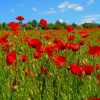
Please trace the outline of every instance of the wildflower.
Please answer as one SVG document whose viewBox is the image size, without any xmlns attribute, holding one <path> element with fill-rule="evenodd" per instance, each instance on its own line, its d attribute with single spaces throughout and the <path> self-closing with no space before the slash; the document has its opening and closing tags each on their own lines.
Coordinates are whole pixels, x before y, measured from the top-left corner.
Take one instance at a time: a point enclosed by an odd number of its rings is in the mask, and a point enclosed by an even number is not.
<svg viewBox="0 0 100 100">
<path fill-rule="evenodd" d="M 24 19 L 24 17 L 22 16 L 18 16 L 17 15 L 16 20 L 23 21 Z"/>
<path fill-rule="evenodd" d="M 71 25 L 67 25 L 66 28 L 68 31 L 68 32 L 72 32 L 74 29 Z"/>
<path fill-rule="evenodd" d="M 40 58 L 41 57 L 41 53 L 37 51 L 36 52 L 35 51 L 33 55 L 34 57 L 35 58 Z"/>
<path fill-rule="evenodd" d="M 11 64 L 15 63 L 16 59 L 16 51 L 12 50 L 14 51 L 12 51 L 6 55 L 6 63 L 9 65 L 13 65 Z"/>
<path fill-rule="evenodd" d="M 62 67 L 60 66 L 66 65 L 66 61 L 65 57 L 61 56 L 56 56 L 53 58 L 55 65 L 56 63 L 57 67 Z"/>
<path fill-rule="evenodd" d="M 41 19 L 40 22 L 40 23 L 43 27 L 47 27 L 48 25 L 47 21 L 45 19 Z"/>
</svg>

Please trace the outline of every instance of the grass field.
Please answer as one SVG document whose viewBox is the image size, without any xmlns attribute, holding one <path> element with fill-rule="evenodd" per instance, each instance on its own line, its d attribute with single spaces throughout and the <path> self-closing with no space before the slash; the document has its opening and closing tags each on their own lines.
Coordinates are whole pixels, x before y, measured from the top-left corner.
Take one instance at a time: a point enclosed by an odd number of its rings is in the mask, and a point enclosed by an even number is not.
<svg viewBox="0 0 100 100">
<path fill-rule="evenodd" d="M 100 28 L 95 28 L 93 29 L 77 29 L 73 31 L 75 32 L 69 32 L 66 30 L 34 30 L 36 31 L 30 30 L 21 30 L 17 35 L 12 32 L 11 30 L 7 31 L 4 30 L 0 31 L 0 100 L 88 100 L 88 98 L 100 98 Z M 10 52 L 14 50 L 14 54 Z M 34 39 L 38 39 L 39 40 L 34 40 Z"/>
</svg>

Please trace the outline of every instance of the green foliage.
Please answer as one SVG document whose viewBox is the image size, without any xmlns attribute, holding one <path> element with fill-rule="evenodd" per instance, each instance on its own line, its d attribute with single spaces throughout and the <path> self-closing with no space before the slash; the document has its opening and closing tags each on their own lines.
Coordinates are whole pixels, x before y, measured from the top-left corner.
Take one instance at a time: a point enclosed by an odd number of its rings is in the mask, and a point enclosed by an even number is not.
<svg viewBox="0 0 100 100">
<path fill-rule="evenodd" d="M 4 22 L 0 24 L 0 30 L 9 30 L 10 29 L 7 23 Z"/>
<path fill-rule="evenodd" d="M 66 25 L 66 23 L 62 22 L 61 22 L 58 20 L 55 22 L 54 29 L 65 29 Z"/>
<path fill-rule="evenodd" d="M 26 23 L 25 29 L 28 30 L 33 30 L 35 28 L 31 25 L 33 24 L 28 23 L 27 25 Z"/>
<path fill-rule="evenodd" d="M 74 23 L 71 25 L 75 28 L 79 27 L 78 26 L 78 25 Z"/>
<path fill-rule="evenodd" d="M 38 22 L 36 21 L 38 20 L 33 19 L 35 20 L 29 21 L 28 24 L 27 22 L 25 26 L 23 26 L 23 22 L 21 21 L 19 21 L 19 25 L 25 28 L 25 29 L 29 29 L 32 30 L 37 29 L 42 30 L 40 29 L 44 30 L 53 29 L 61 30 L 65 29 L 67 24 L 65 22 L 61 22 L 58 20 L 54 23 L 48 23 L 48 27 L 44 28 L 46 27 L 42 27 L 42 25 Z M 100 24 L 93 22 L 91 23 L 84 23 L 80 25 L 76 24 L 77 23 L 72 23 L 72 26 L 75 28 L 93 28 L 100 27 Z M 10 29 L 7 23 L 4 22 L 0 24 L 0 30 L 9 30 Z"/>
<path fill-rule="evenodd" d="M 83 28 L 94 28 L 99 26 L 100 25 L 94 22 L 91 23 L 86 23 L 82 24 Z"/>
<path fill-rule="evenodd" d="M 36 28 L 34 27 L 37 27 L 38 22 L 36 21 L 38 20 L 33 20 L 31 21 L 30 21 L 27 23 L 32 25 L 32 27 Z"/>
<path fill-rule="evenodd" d="M 54 29 L 54 25 L 55 26 L 53 23 L 49 23 L 51 24 L 48 24 L 48 29 Z"/>
<path fill-rule="evenodd" d="M 37 26 L 37 21 L 36 20 L 32 20 L 32 26 L 35 27 Z"/>
</svg>

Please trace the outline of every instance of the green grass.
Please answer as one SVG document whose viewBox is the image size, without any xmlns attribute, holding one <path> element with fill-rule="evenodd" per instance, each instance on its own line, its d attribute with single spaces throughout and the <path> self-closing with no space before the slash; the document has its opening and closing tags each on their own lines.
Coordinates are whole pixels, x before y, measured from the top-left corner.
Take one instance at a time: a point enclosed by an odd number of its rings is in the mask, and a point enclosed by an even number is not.
<svg viewBox="0 0 100 100">
<path fill-rule="evenodd" d="M 0 100 L 85 100 L 88 98 L 93 97 L 97 98 L 100 97 L 100 86 L 97 85 L 98 81 L 97 77 L 95 76 L 100 73 L 100 68 L 98 71 L 94 71 L 92 74 L 87 76 L 83 78 L 79 78 L 79 77 L 71 73 L 69 69 L 69 64 L 74 63 L 76 63 L 77 59 L 80 59 L 79 65 L 83 65 L 82 61 L 85 60 L 88 65 L 91 65 L 95 67 L 95 64 L 100 64 L 100 56 L 98 57 L 94 57 L 91 55 L 84 56 L 84 53 L 88 52 L 88 48 L 86 44 L 82 45 L 78 51 L 76 52 L 71 51 L 73 50 L 65 50 L 54 52 L 54 56 L 57 55 L 62 55 L 67 58 L 66 59 L 66 66 L 63 66 L 60 68 L 57 67 L 54 62 L 49 60 L 47 54 L 42 54 L 42 58 L 36 60 L 33 56 L 33 52 L 34 54 L 35 50 L 28 46 L 26 42 L 20 42 L 21 37 L 26 37 L 35 38 L 41 39 L 42 43 L 47 46 L 50 42 L 53 43 L 52 39 L 53 40 L 55 37 L 59 37 L 62 41 L 67 42 L 67 31 L 65 35 L 61 34 L 58 33 L 60 32 L 55 32 L 52 34 L 58 34 L 58 35 L 54 37 L 53 35 L 51 39 L 52 40 L 46 41 L 42 36 L 48 33 L 44 31 L 39 32 L 39 34 L 38 35 L 38 31 L 29 31 L 27 35 L 26 33 L 28 32 L 21 31 L 20 34 L 22 34 L 15 37 L 16 36 L 12 33 L 8 39 L 9 42 L 15 42 L 15 45 L 12 47 L 10 47 L 10 51 L 12 50 L 16 50 L 17 52 L 17 60 L 15 64 L 9 66 L 6 64 L 6 60 L 5 58 L 7 54 L 7 52 L 2 51 L 2 47 L 0 44 Z M 96 42 L 97 39 L 98 41 L 98 36 L 100 36 L 100 30 L 96 30 L 98 31 L 93 31 L 93 33 L 90 32 L 90 34 L 88 38 L 83 39 L 85 42 L 91 45 L 96 45 L 100 46 L 100 41 Z M 43 76 L 40 72 L 40 68 L 41 66 L 45 66 L 48 70 L 48 74 Z M 34 78 L 30 80 L 31 76 L 32 78 L 32 72 L 29 76 L 25 76 L 24 72 L 30 68 L 35 75 Z M 24 62 L 19 62 L 19 60 L 22 55 L 27 55 L 29 59 L 27 62 L 23 63 Z M 80 35 L 76 32 L 76 37 L 73 43 L 77 43 L 81 39 Z M 8 33 L 5 30 L 0 32 L 1 34 L 0 33 L 1 37 L 4 33 Z M 16 73 L 12 70 L 15 66 L 17 68 Z M 35 34 L 31 37 L 30 34 Z M 24 49 L 24 52 L 21 50 Z"/>
</svg>

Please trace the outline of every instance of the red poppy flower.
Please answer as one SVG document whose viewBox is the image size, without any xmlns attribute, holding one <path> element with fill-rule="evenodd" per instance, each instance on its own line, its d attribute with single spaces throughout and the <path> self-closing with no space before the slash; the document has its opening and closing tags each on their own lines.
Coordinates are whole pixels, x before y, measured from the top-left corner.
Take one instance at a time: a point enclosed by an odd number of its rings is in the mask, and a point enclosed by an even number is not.
<svg viewBox="0 0 100 100">
<path fill-rule="evenodd" d="M 43 27 L 47 27 L 48 25 L 47 21 L 45 19 L 41 19 L 40 22 L 40 23 Z"/>
<path fill-rule="evenodd" d="M 35 50 L 41 53 L 44 53 L 45 51 L 45 47 L 42 45 Z"/>
<path fill-rule="evenodd" d="M 71 48 L 73 51 L 77 51 L 80 47 L 79 45 L 75 44 L 71 44 Z"/>
<path fill-rule="evenodd" d="M 71 72 L 74 74 L 77 74 L 80 78 L 82 75 L 82 73 L 83 71 L 85 75 L 83 76 L 89 75 L 94 72 L 94 67 L 93 67 L 89 65 L 79 66 L 76 64 L 71 64 L 70 67 Z"/>
<path fill-rule="evenodd" d="M 85 74 L 86 75 L 84 76 L 89 75 L 94 72 L 94 67 L 93 67 L 89 65 L 84 65 L 83 69 Z"/>
<path fill-rule="evenodd" d="M 24 17 L 22 16 L 18 16 L 17 15 L 16 20 L 23 21 L 24 19 Z"/>
<path fill-rule="evenodd" d="M 74 29 L 71 25 L 67 25 L 66 28 L 68 31 L 69 32 L 73 31 Z"/>
<path fill-rule="evenodd" d="M 100 47 L 98 46 L 89 46 L 89 54 L 90 54 L 94 56 L 100 56 Z"/>
<path fill-rule="evenodd" d="M 50 40 L 51 38 L 51 37 L 47 35 L 43 37 L 47 40 Z"/>
<path fill-rule="evenodd" d="M 52 56 L 52 55 L 55 49 L 56 51 L 58 49 L 56 44 L 51 44 L 49 45 L 45 48 L 45 52 L 47 53 L 49 57 Z"/>
<path fill-rule="evenodd" d="M 78 73 L 77 72 L 78 77 L 82 77 L 83 69 L 83 67 L 81 66 L 79 66 Z"/>
<path fill-rule="evenodd" d="M 18 29 L 20 29 L 20 25 L 19 24 L 14 22 L 11 22 L 8 24 L 12 31 L 16 33 L 17 35 L 18 33 Z"/>
<path fill-rule="evenodd" d="M 37 51 L 36 52 L 35 51 L 33 55 L 34 57 L 35 58 L 40 58 L 41 57 L 41 53 Z"/>
<path fill-rule="evenodd" d="M 79 43 L 81 45 L 83 45 L 85 42 L 82 40 L 80 40 Z"/>
<path fill-rule="evenodd" d="M 10 35 L 9 33 L 8 33 L 3 36 L 3 37 L 7 39 Z"/>
<path fill-rule="evenodd" d="M 33 40 L 28 40 L 28 46 L 29 46 L 36 49 L 41 48 L 39 47 L 43 44 L 42 43 L 39 39 L 31 39 Z"/>
<path fill-rule="evenodd" d="M 66 46 L 64 42 L 60 41 L 60 43 L 59 41 L 57 45 L 58 49 L 58 50 L 62 50 L 66 49 Z"/>
<path fill-rule="evenodd" d="M 62 41 L 58 38 L 55 38 L 53 41 L 53 43 L 57 44 Z"/>
<path fill-rule="evenodd" d="M 2 46 L 2 50 L 4 51 L 8 51 L 9 50 L 9 46 L 10 45 L 6 44 Z"/>
<path fill-rule="evenodd" d="M 20 60 L 24 62 L 25 62 L 29 59 L 28 58 L 25 54 L 24 56 L 22 56 Z"/>
<path fill-rule="evenodd" d="M 80 32 L 80 35 L 84 38 L 86 38 L 90 35 L 88 33 L 83 31 L 84 32 Z"/>
<path fill-rule="evenodd" d="M 77 74 L 79 66 L 76 64 L 70 64 L 70 69 L 73 74 Z"/>
<path fill-rule="evenodd" d="M 45 67 L 40 67 L 40 73 L 44 75 L 46 75 L 48 72 L 47 68 Z"/>
<path fill-rule="evenodd" d="M 55 65 L 56 63 L 56 66 L 60 67 L 64 65 L 66 65 L 66 61 L 65 57 L 61 56 L 56 56 L 53 58 Z"/>
<path fill-rule="evenodd" d="M 67 42 L 66 44 L 65 42 L 66 49 L 70 50 L 71 48 L 71 44 Z"/>
<path fill-rule="evenodd" d="M 68 42 L 69 41 L 74 40 L 75 36 L 73 35 L 69 35 L 71 36 L 67 37 Z"/>
<path fill-rule="evenodd" d="M 97 71 L 98 70 L 100 69 L 100 64 L 96 64 L 95 66 Z"/>
<path fill-rule="evenodd" d="M 31 38 L 27 37 L 25 39 L 26 42 L 30 41 L 30 39 Z"/>
<path fill-rule="evenodd" d="M 7 38 L 1 37 L 0 38 L 0 44 L 4 44 L 8 42 Z"/>
<path fill-rule="evenodd" d="M 11 64 L 15 63 L 16 59 L 16 51 L 12 50 L 14 51 L 9 52 L 6 56 L 6 63 L 9 65 L 13 65 Z"/>
<path fill-rule="evenodd" d="M 84 67 L 79 66 L 76 64 L 70 64 L 70 69 L 72 73 L 78 75 L 80 78 L 82 76 L 83 68 Z"/>
<path fill-rule="evenodd" d="M 53 42 L 55 43 L 59 51 L 60 50 L 64 50 L 66 47 L 65 43 L 60 40 L 59 38 L 55 38 Z"/>
<path fill-rule="evenodd" d="M 5 34 L 4 36 L 0 37 L 0 44 L 6 44 L 8 42 L 7 38 L 8 40 L 9 34 Z"/>
</svg>

